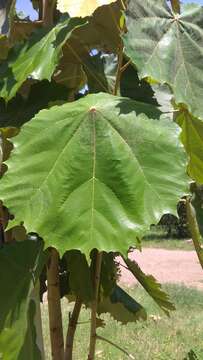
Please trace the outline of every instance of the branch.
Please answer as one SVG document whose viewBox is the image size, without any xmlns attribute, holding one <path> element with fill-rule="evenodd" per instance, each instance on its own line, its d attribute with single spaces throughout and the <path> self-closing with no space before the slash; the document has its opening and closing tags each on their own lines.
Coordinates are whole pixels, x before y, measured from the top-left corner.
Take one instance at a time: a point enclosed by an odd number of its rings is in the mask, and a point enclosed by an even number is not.
<svg viewBox="0 0 203 360">
<path fill-rule="evenodd" d="M 174 12 L 175 13 L 181 14 L 180 13 L 180 4 L 179 0 L 171 0 L 171 5 L 172 9 Z"/>
<path fill-rule="evenodd" d="M 101 268 L 102 260 L 102 252 L 97 252 L 96 257 L 94 283 L 94 300 L 92 301 L 91 308 L 91 321 L 90 340 L 89 351 L 88 360 L 94 360 L 95 356 L 96 340 L 97 336 L 96 334 L 97 320 L 96 316 L 97 312 L 97 308 L 99 291 L 100 279 Z"/>
<path fill-rule="evenodd" d="M 49 319 L 50 337 L 51 341 L 52 359 L 55 360 L 64 360 L 64 344 L 63 333 L 62 318 L 60 298 L 59 277 L 59 257 L 58 252 L 53 247 L 50 251 L 50 257 L 47 268 L 47 279 L 48 301 Z"/>
<path fill-rule="evenodd" d="M 123 61 L 123 44 L 121 44 L 118 50 L 118 63 L 116 75 L 116 80 L 114 89 L 113 94 L 113 95 L 117 95 L 118 89 L 120 84 L 121 72 L 122 65 Z"/>
<path fill-rule="evenodd" d="M 66 340 L 65 355 L 65 360 L 72 360 L 73 347 L 75 331 L 78 324 L 78 320 L 80 312 L 82 306 L 82 302 L 80 298 L 78 297 L 77 296 L 75 303 L 73 311 L 70 317 L 69 322 Z"/>
<path fill-rule="evenodd" d="M 127 352 L 127 351 L 111 341 L 99 335 L 96 335 L 96 338 L 99 340 L 105 341 L 106 342 L 113 346 L 122 352 L 126 355 L 131 359 L 134 359 L 135 360 L 135 357 L 131 354 Z"/>
<path fill-rule="evenodd" d="M 203 270 L 203 250 L 201 247 L 201 236 L 199 230 L 198 223 L 197 223 L 195 211 L 191 203 L 189 197 L 186 201 L 186 208 L 188 225 L 192 238 L 195 249 L 201 266 Z"/>
<path fill-rule="evenodd" d="M 56 0 L 43 0 L 42 18 L 43 24 L 45 27 L 53 24 L 54 15 L 54 11 L 56 3 Z"/>
</svg>

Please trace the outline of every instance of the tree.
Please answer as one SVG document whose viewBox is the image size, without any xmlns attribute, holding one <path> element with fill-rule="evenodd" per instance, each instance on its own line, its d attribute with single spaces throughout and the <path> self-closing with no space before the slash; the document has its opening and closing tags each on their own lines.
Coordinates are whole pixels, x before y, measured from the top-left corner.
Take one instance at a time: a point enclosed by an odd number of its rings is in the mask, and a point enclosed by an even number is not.
<svg viewBox="0 0 203 360">
<path fill-rule="evenodd" d="M 202 73 L 201 50 L 203 9 L 193 4 L 180 10 L 179 1 L 171 1 L 172 10 L 164 0 L 154 1 L 105 1 L 105 5 L 98 7 L 98 1 L 79 1 L 81 6 L 76 9 L 71 1 L 33 1 L 39 13 L 38 21 L 21 20 L 14 14 L 15 1 L 3 5 L 0 14 L 1 23 L 0 49 L 0 123 L 2 136 L 0 200 L 2 240 L 0 252 L 1 313 L 0 318 L 0 350 L 5 360 L 25 359 L 29 348 L 30 359 L 45 359 L 39 302 L 43 292 L 47 289 L 52 353 L 53 360 L 71 360 L 75 332 L 82 303 L 91 309 L 90 343 L 87 358 L 91 360 L 95 358 L 96 340 L 108 341 L 127 355 L 134 357 L 110 340 L 101 337 L 96 329 L 101 322 L 100 313 L 109 312 L 115 319 L 124 323 L 146 318 L 146 310 L 118 286 L 119 271 L 116 257 L 119 253 L 123 258 L 126 266 L 167 315 L 174 307 L 153 276 L 145 275 L 136 263 L 127 259 L 130 246 L 141 247 L 141 239 L 153 223 L 157 223 L 164 213 L 176 214 L 176 205 L 180 198 L 188 194 L 190 178 L 201 184 L 202 178 Z M 60 299 L 64 296 L 74 300 L 75 304 L 70 319 L 66 338 L 64 342 Z M 188 211 L 191 232 L 197 239 L 195 218 L 191 213 L 191 204 L 188 198 Z M 198 236 L 196 249 L 201 253 Z"/>
</svg>

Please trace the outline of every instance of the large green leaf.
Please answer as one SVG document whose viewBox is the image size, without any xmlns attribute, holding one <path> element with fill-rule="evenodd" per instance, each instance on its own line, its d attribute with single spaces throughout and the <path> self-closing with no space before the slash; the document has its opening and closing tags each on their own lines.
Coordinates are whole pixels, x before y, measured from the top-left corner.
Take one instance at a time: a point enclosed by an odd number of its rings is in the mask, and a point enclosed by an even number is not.
<svg viewBox="0 0 203 360">
<path fill-rule="evenodd" d="M 44 79 L 51 80 L 51 77 L 57 65 L 62 54 L 62 47 L 70 36 L 73 30 L 85 23 L 85 19 L 76 18 L 71 19 L 67 19 L 60 22 L 51 30 L 43 29 L 39 30 L 26 42 L 23 45 L 17 46 L 12 50 L 7 61 L 0 66 L 0 96 L 7 100 L 11 99 L 16 93 L 25 80 L 29 77 L 40 80 Z"/>
<path fill-rule="evenodd" d="M 42 250 L 42 242 L 26 241 L 7 245 L 0 249 L 0 284 L 1 288 L 0 303 L 1 310 L 0 315 L 0 356 L 5 360 L 14 360 L 18 359 L 23 360 L 27 358 L 23 354 L 23 350 L 28 340 L 30 345 L 32 344 L 32 350 L 30 347 L 30 359 L 40 360 L 39 353 L 39 349 L 37 349 L 37 345 L 31 342 L 32 337 L 34 341 L 35 337 L 28 336 L 30 324 L 29 319 L 31 309 L 33 314 L 34 309 L 30 301 L 31 292 L 33 288 L 36 277 L 45 259 Z M 38 357 L 33 355 L 38 353 Z"/>
<path fill-rule="evenodd" d="M 197 182 L 197 183 L 202 184 L 203 182 L 203 125 L 202 121 L 192 116 L 186 111 L 182 111 L 177 115 L 176 120 L 182 129 L 181 137 L 182 143 L 183 143 L 189 158 L 188 169 L 189 176 Z"/>
<path fill-rule="evenodd" d="M 162 290 L 161 286 L 152 275 L 147 275 L 143 273 L 143 272 L 135 261 L 131 261 L 131 260 L 127 258 L 128 259 L 124 259 L 125 263 L 126 263 L 128 268 L 132 273 L 135 277 L 145 289 L 148 293 L 161 308 L 168 316 L 170 310 L 175 310 L 175 306 L 171 302 L 167 293 L 166 293 Z"/>
<path fill-rule="evenodd" d="M 116 320 L 125 324 L 129 322 L 134 322 L 138 320 L 146 320 L 147 316 L 145 309 L 134 299 L 121 288 L 116 285 L 113 290 L 109 297 L 104 297 L 98 304 L 98 314 L 105 313 L 109 313 Z"/>
<path fill-rule="evenodd" d="M 125 51 L 132 60 L 138 69 L 140 78 L 144 78 L 149 77 L 156 80 L 161 83 L 169 83 L 174 93 L 176 104 L 185 103 L 192 114 L 203 119 L 203 104 L 202 100 L 203 94 L 203 64 L 202 60 L 203 52 L 202 44 L 203 40 L 203 7 L 196 4 L 185 6 L 181 14 L 174 14 L 170 9 L 165 0 L 159 0 L 155 1 L 151 0 L 138 0 L 136 1 L 130 0 L 126 14 L 126 23 L 128 31 L 124 37 Z"/>
<path fill-rule="evenodd" d="M 135 245 L 137 237 L 141 236 L 147 231 L 150 224 L 158 222 L 162 214 L 175 212 L 178 199 L 185 193 L 187 186 L 187 177 L 185 171 L 185 154 L 179 139 L 179 130 L 176 124 L 166 120 L 161 121 L 149 119 L 150 114 L 159 117 L 159 112 L 156 107 L 102 93 L 88 96 L 78 101 L 42 111 L 32 120 L 24 125 L 19 135 L 14 138 L 14 150 L 10 159 L 6 162 L 8 169 L 1 182 L 0 197 L 16 218 L 15 224 L 23 221 L 28 232 L 33 231 L 41 235 L 47 246 L 54 246 L 63 254 L 66 250 L 77 249 L 88 254 L 94 248 L 105 251 L 118 251 L 125 254 L 130 245 Z"/>
</svg>

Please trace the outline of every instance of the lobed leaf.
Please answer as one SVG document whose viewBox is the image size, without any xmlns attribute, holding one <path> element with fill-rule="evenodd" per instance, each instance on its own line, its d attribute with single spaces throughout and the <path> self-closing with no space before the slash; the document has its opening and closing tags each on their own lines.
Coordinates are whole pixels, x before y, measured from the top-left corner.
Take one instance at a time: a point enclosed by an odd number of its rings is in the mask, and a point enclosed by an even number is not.
<svg viewBox="0 0 203 360">
<path fill-rule="evenodd" d="M 196 4 L 183 6 L 183 10 L 181 14 L 173 13 L 167 4 L 165 0 L 157 0 L 159 1 L 148 0 L 144 1 L 140 0 L 136 1 L 130 0 L 128 6 L 126 13 L 126 25 L 129 31 L 123 37 L 126 54 L 132 59 L 138 70 L 140 78 L 149 78 L 154 79 L 162 84 L 165 83 L 169 84 L 173 91 L 176 103 L 179 104 L 185 104 L 194 116 L 203 119 L 203 105 L 202 101 L 203 93 L 203 82 L 202 77 L 203 65 L 202 61 L 203 51 L 202 45 L 203 41 L 203 7 Z"/>
<path fill-rule="evenodd" d="M 0 197 L 15 217 L 15 225 L 23 221 L 26 229 L 40 234 L 46 245 L 56 247 L 62 255 L 67 250 L 76 249 L 88 255 L 93 248 L 107 252 L 116 251 L 126 254 L 129 247 L 136 245 L 136 238 L 143 236 L 151 224 L 158 222 L 162 214 L 175 212 L 178 199 L 186 192 L 188 180 L 185 171 L 186 157 L 182 146 L 179 141 L 179 130 L 176 124 L 166 120 L 159 121 L 147 118 L 149 115 L 159 118 L 159 111 L 153 106 L 101 93 L 94 95 L 90 95 L 78 101 L 42 111 L 32 120 L 24 125 L 19 135 L 13 138 L 14 148 L 12 155 L 6 163 L 8 169 L 1 182 Z"/>
<path fill-rule="evenodd" d="M 135 261 L 133 261 L 128 258 L 124 258 L 124 260 L 129 270 L 135 277 L 148 293 L 160 307 L 168 316 L 170 310 L 175 310 L 175 306 L 174 305 L 170 300 L 168 294 L 163 291 L 161 287 L 161 286 L 152 275 L 147 275 L 143 273 L 143 272 Z"/>
</svg>

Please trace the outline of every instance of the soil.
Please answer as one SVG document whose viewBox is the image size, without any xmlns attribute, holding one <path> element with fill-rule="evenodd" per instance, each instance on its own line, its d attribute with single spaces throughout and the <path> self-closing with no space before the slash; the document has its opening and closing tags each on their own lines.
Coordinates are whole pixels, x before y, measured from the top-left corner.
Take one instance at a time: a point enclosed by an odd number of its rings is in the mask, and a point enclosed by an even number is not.
<svg viewBox="0 0 203 360">
<path fill-rule="evenodd" d="M 146 274 L 150 274 L 154 276 L 160 283 L 174 283 L 183 284 L 189 287 L 194 287 L 203 290 L 203 271 L 200 265 L 195 251 L 170 250 L 160 249 L 146 248 L 141 251 L 135 250 L 129 254 L 130 259 L 134 260 L 138 263 L 140 267 Z M 126 285 L 131 286 L 135 285 L 136 281 L 129 271 L 122 266 L 121 267 L 121 277 L 120 281 Z M 122 259 L 119 258 L 119 262 L 123 265 Z"/>
</svg>

